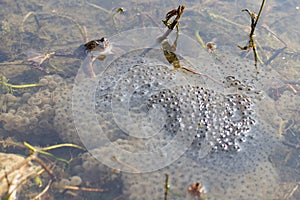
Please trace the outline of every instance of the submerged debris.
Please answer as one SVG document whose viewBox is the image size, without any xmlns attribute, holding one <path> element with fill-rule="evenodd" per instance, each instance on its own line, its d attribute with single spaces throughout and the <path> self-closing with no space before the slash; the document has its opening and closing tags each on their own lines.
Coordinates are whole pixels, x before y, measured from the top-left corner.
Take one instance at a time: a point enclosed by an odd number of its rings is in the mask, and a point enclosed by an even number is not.
<svg viewBox="0 0 300 200">
<path fill-rule="evenodd" d="M 203 200 L 207 198 L 204 197 L 205 190 L 203 185 L 198 181 L 194 183 L 190 185 L 189 184 L 188 191 L 191 195 L 193 197 L 195 197 L 193 199 Z"/>
</svg>

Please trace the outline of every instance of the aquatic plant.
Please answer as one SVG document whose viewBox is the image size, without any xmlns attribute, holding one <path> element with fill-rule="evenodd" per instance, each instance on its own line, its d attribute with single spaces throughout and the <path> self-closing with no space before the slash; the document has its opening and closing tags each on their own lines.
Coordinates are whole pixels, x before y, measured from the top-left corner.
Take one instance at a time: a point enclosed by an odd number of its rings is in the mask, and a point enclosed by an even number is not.
<svg viewBox="0 0 300 200">
<path fill-rule="evenodd" d="M 26 142 L 23 143 L 23 145 L 12 140 L 8 140 L 4 141 L 1 141 L 2 146 L 13 146 L 17 147 L 26 148 L 30 150 L 30 154 L 26 158 L 22 159 L 22 157 L 18 158 L 18 163 L 13 163 L 9 170 L 4 172 L 0 177 L 0 183 L 6 180 L 7 182 L 7 196 L 4 198 L 8 200 L 14 199 L 20 191 L 22 187 L 28 183 L 30 179 L 35 179 L 35 184 L 39 185 L 39 187 L 43 187 L 43 180 L 48 182 L 44 188 L 40 193 L 36 195 L 33 199 L 38 199 L 42 197 L 49 189 L 53 182 L 58 180 L 56 175 L 53 169 L 57 164 L 50 162 L 49 158 L 53 158 L 55 161 L 59 161 L 64 163 L 68 165 L 69 161 L 63 158 L 56 157 L 54 154 L 48 152 L 48 151 L 64 147 L 70 147 L 79 149 L 84 150 L 84 148 L 74 144 L 59 144 L 41 148 L 42 147 L 35 147 Z M 5 159 L 13 159 L 18 155 L 10 154 L 4 154 L 2 158 L 2 162 L 5 162 Z M 39 176 L 45 172 L 48 174 L 50 179 L 48 180 Z M 46 156 L 46 159 L 41 157 L 42 155 Z M 36 165 L 30 164 L 33 162 L 38 164 Z M 5 170 L 5 168 L 1 168 L 1 170 Z M 71 189 L 70 187 L 66 189 Z"/>
<path fill-rule="evenodd" d="M 28 84 L 16 85 L 8 83 L 8 79 L 2 74 L 0 74 L 0 85 L 2 85 L 2 88 L 7 91 L 9 92 L 13 92 L 14 89 L 22 89 L 34 87 L 39 87 L 44 85 L 38 83 Z"/>
<path fill-rule="evenodd" d="M 249 35 L 249 39 L 248 44 L 243 47 L 238 45 L 238 47 L 242 50 L 247 50 L 251 49 L 253 50 L 255 65 L 257 71 L 257 64 L 258 60 L 262 61 L 261 60 L 258 55 L 256 45 L 254 41 L 254 35 L 255 29 L 257 25 L 259 19 L 261 15 L 265 2 L 265 0 L 263 0 L 259 11 L 258 15 L 257 15 L 253 12 L 247 9 L 243 9 L 242 11 L 244 11 L 248 13 L 251 18 L 251 31 Z"/>
</svg>

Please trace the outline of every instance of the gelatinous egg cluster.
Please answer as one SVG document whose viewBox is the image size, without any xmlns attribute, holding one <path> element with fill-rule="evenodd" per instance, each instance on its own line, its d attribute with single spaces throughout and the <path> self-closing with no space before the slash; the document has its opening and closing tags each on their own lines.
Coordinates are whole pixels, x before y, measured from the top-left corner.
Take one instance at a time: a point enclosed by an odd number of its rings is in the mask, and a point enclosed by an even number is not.
<svg viewBox="0 0 300 200">
<path fill-rule="evenodd" d="M 172 129 L 179 126 L 175 124 L 181 122 L 181 117 L 189 118 L 189 126 L 193 125 L 193 128 L 189 130 L 193 132 L 194 138 L 192 146 L 195 152 L 200 151 L 201 154 L 212 151 L 214 152 L 221 151 L 240 151 L 240 143 L 245 142 L 251 127 L 255 122 L 253 117 L 252 102 L 246 95 L 234 94 L 226 95 L 217 93 L 212 90 L 207 89 L 197 86 L 188 86 L 180 86 L 172 90 L 168 89 L 161 91 L 150 98 L 148 102 L 149 106 L 152 107 L 158 104 L 167 109 L 168 116 L 171 118 L 165 126 L 168 130 L 171 123 Z M 181 108 L 188 108 L 192 110 L 189 116 L 180 116 Z"/>
<path fill-rule="evenodd" d="M 125 149 L 135 152 L 137 149 L 158 151 L 167 145 L 172 140 L 191 140 L 191 144 L 184 155 L 175 162 L 162 170 L 149 174 L 123 175 L 124 192 L 129 195 L 129 199 L 157 199 L 163 197 L 163 188 L 158 184 L 163 182 L 163 173 L 169 173 L 174 187 L 179 187 L 182 195 L 189 185 L 198 181 L 202 184 L 207 195 L 210 199 L 229 198 L 237 197 L 244 198 L 278 197 L 276 180 L 279 176 L 267 158 L 279 143 L 276 137 L 271 135 L 275 132 L 271 126 L 267 124 L 260 114 L 260 102 L 263 95 L 260 89 L 272 85 L 274 78 L 261 72 L 263 82 L 256 81 L 254 68 L 244 63 L 240 60 L 218 62 L 223 79 L 218 81 L 222 82 L 222 86 L 207 85 L 203 76 L 193 74 L 186 70 L 178 69 L 174 70 L 170 65 L 160 61 L 137 56 L 133 56 L 129 53 L 111 63 L 100 76 L 95 94 L 95 109 L 98 117 L 98 121 L 108 138 L 121 149 L 123 145 L 117 145 L 121 140 Z M 119 158 L 125 163 L 134 166 L 136 162 L 126 158 Z M 172 199 L 186 199 L 186 196 L 170 195 Z M 107 148 L 98 151 L 105 154 L 114 150 Z M 263 101 L 267 102 L 269 97 L 265 96 Z M 178 149 L 183 148 L 178 141 Z M 145 165 L 152 164 L 150 159 Z M 137 191 L 145 191 L 141 193 Z"/>
</svg>

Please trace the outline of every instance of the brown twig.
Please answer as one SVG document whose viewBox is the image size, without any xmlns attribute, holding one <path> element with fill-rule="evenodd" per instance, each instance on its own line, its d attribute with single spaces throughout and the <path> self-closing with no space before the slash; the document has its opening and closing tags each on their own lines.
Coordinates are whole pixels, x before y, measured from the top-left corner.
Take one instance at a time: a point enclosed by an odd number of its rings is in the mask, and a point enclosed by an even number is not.
<svg viewBox="0 0 300 200">
<path fill-rule="evenodd" d="M 196 71 L 192 69 L 188 68 L 184 66 L 180 67 L 184 70 L 192 73 L 195 74 L 202 76 L 205 76 L 212 80 L 220 85 L 223 85 L 221 82 L 206 74 L 199 72 Z"/>
<path fill-rule="evenodd" d="M 124 162 L 120 160 L 115 156 L 113 156 L 112 159 L 121 164 L 122 165 L 123 165 L 130 169 L 134 171 L 134 172 L 141 173 L 141 171 L 133 166 Z"/>
<path fill-rule="evenodd" d="M 47 163 L 45 163 L 40 159 L 36 156 L 31 159 L 36 162 L 45 169 L 45 170 L 50 176 L 52 180 L 56 180 L 56 177 L 52 169 L 49 168 L 46 164 Z"/>
<path fill-rule="evenodd" d="M 90 188 L 75 186 L 63 186 L 64 189 L 69 190 L 73 190 L 78 191 L 78 190 L 82 191 L 95 192 L 103 192 L 108 191 L 108 189 L 94 188 Z"/>
<path fill-rule="evenodd" d="M 166 173 L 165 176 L 166 177 L 165 180 L 165 189 L 164 196 L 164 200 L 167 200 L 168 198 L 169 183 L 169 174 Z"/>
<path fill-rule="evenodd" d="M 251 18 L 251 31 L 249 35 L 249 40 L 247 45 L 243 47 L 242 47 L 238 45 L 238 47 L 242 50 L 247 50 L 252 49 L 254 54 L 255 67 L 258 72 L 257 61 L 258 63 L 258 55 L 256 46 L 254 40 L 254 32 L 263 9 L 264 3 L 265 5 L 265 0 L 263 0 L 259 11 L 258 15 L 257 15 L 253 12 L 247 9 L 243 9 L 242 11 L 244 11 L 248 13 Z"/>
</svg>

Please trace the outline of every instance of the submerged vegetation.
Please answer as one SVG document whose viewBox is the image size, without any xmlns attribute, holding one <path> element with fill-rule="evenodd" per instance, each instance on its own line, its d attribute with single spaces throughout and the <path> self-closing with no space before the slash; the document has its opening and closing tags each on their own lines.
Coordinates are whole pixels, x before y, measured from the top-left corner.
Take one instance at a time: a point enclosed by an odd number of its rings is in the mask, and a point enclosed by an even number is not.
<svg viewBox="0 0 300 200">
<path fill-rule="evenodd" d="M 29 155 L 23 159 L 20 156 L 20 160 L 17 161 L 12 155 L 14 154 L 1 154 L 1 160 L 2 164 L 6 163 L 10 166 L 1 165 L 0 178 L 0 182 L 6 182 L 8 186 L 1 185 L 1 190 L 6 187 L 8 192 L 6 199 L 14 199 L 19 196 L 19 192 L 24 185 L 30 185 L 30 180 L 35 180 L 35 183 L 39 188 L 44 187 L 43 189 L 39 189 L 40 191 L 35 197 L 31 197 L 31 199 L 38 199 L 42 197 L 50 188 L 53 182 L 59 180 L 53 169 L 63 171 L 62 166 L 57 165 L 55 161 L 59 161 L 65 163 L 67 166 L 70 162 L 62 158 L 57 157 L 47 151 L 65 147 L 69 147 L 81 149 L 83 150 L 83 148 L 77 145 L 73 144 L 60 144 L 46 147 L 42 148 L 33 146 L 26 142 L 23 143 L 23 145 L 10 139 L 0 142 L 1 146 L 5 147 L 26 148 L 31 151 Z M 44 172 L 48 173 L 48 178 L 45 177 L 41 178 L 41 177 Z M 25 193 L 23 198 L 28 198 L 31 194 L 27 197 Z M 51 162 L 50 158 L 55 159 Z M 44 182 L 48 183 L 44 186 Z M 32 162 L 37 164 L 38 165 L 32 164 Z"/>
<path fill-rule="evenodd" d="M 14 89 L 22 89 L 34 87 L 39 87 L 44 85 L 37 83 L 32 84 L 28 84 L 16 85 L 8 83 L 8 81 L 6 77 L 4 75 L 0 74 L 0 85 L 2 85 L 2 88 L 7 91 L 12 93 Z"/>
</svg>

